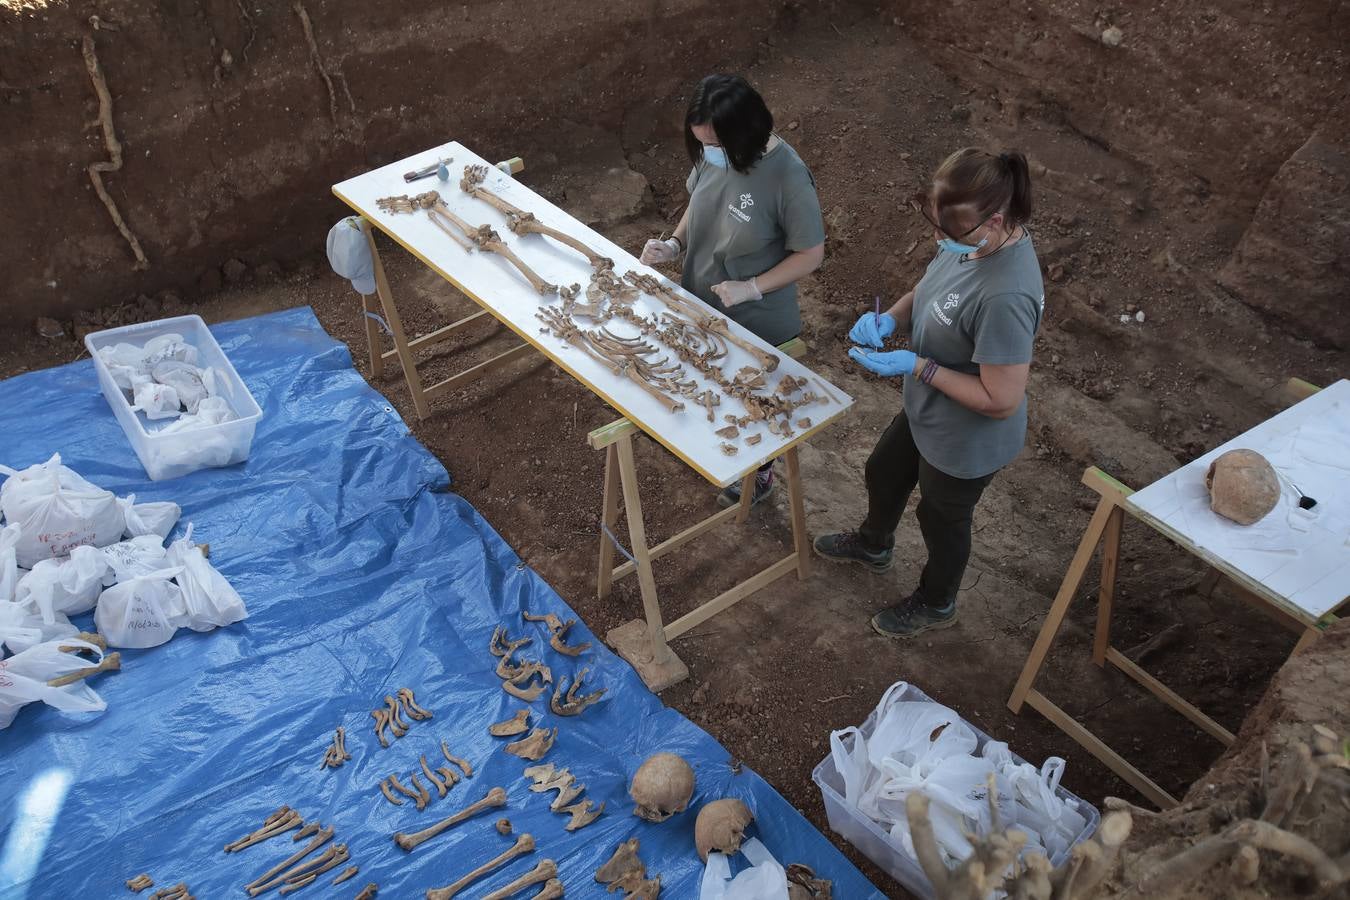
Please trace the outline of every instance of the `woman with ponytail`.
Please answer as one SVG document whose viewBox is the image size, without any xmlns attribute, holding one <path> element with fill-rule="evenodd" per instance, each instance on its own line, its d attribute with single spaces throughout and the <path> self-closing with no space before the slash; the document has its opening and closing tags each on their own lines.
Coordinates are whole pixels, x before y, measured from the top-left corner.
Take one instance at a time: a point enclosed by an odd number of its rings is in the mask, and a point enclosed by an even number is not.
<svg viewBox="0 0 1350 900">
<path fill-rule="evenodd" d="M 817 536 L 814 545 L 817 553 L 831 560 L 857 562 L 878 573 L 893 564 L 894 532 L 916 484 L 922 494 L 916 512 L 928 555 L 914 593 L 872 616 L 872 629 L 890 637 L 907 637 L 954 623 L 957 597 L 970 552 L 973 510 L 988 482 L 1023 448 L 1027 418 L 1025 394 L 1034 339 L 1042 318 L 1044 290 L 1038 261 L 1027 226 L 1032 206 L 1029 166 L 1021 152 L 993 153 L 969 147 L 950 155 L 936 171 L 930 189 L 914 196 L 910 205 L 932 225 L 937 251 L 921 281 L 883 313 L 865 313 L 849 332 L 852 359 L 876 374 L 903 378 L 903 408 L 884 433 L 867 462 L 868 515 L 856 531 Z M 882 351 L 884 340 L 901 328 L 908 333 L 910 349 Z"/>
</svg>

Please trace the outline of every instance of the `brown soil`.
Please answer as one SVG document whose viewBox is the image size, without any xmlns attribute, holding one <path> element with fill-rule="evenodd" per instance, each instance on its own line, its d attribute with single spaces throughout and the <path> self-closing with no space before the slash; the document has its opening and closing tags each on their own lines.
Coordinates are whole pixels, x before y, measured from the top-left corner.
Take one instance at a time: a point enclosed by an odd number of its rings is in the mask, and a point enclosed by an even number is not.
<svg viewBox="0 0 1350 900">
<path fill-rule="evenodd" d="M 955 627 L 904 645 L 874 636 L 866 619 L 913 588 L 924 553 L 911 511 L 900 528 L 896 569 L 882 577 L 818 561 L 813 579 L 780 581 L 675 642 L 692 675 L 662 698 L 709 731 L 829 833 L 810 771 L 828 752 L 828 730 L 861 722 L 891 681 L 908 679 L 1029 759 L 1068 758 L 1067 787 L 1092 801 L 1134 793 L 1038 714 L 1011 715 L 1004 703 L 1096 499 L 1078 480 L 1094 464 L 1138 488 L 1274 413 L 1288 375 L 1326 384 L 1350 370 L 1344 353 L 1316 347 L 1317 322 L 1291 334 L 1214 284 L 1274 174 L 1343 89 L 1343 49 L 1297 15 L 1277 24 L 1251 23 L 1237 1 L 1178 18 L 1121 13 L 1124 58 L 1083 36 L 1103 26 L 1073 1 L 1007 6 L 922 3 L 878 11 L 847 5 L 812 12 L 790 4 L 755 26 L 760 43 L 681 42 L 683 55 L 622 77 L 597 98 L 571 85 L 548 104 L 537 85 L 521 86 L 521 107 L 485 105 L 454 125 L 454 135 L 486 154 L 525 156 L 525 181 L 568 209 L 582 203 L 575 185 L 623 165 L 645 176 L 654 198 L 604 222 L 603 231 L 630 249 L 674 223 L 684 200 L 680 87 L 714 67 L 741 70 L 766 94 L 782 132 L 814 169 L 829 229 L 826 264 L 803 288 L 808 363 L 859 399 L 847 419 L 802 449 L 809 525 L 816 532 L 854 526 L 864 512 L 863 461 L 900 402 L 894 384 L 864 375 L 846 358 L 845 330 L 879 291 L 890 297 L 914 284 L 931 254 L 924 227 L 902 204 L 946 153 L 965 144 L 1021 147 L 1037 163 L 1035 238 L 1047 275 L 1047 313 L 1033 369 L 1027 450 L 993 482 L 977 512 L 975 547 Z M 641 614 L 636 582 L 622 581 L 609 601 L 596 601 L 594 583 L 603 456 L 586 448 L 586 433 L 616 416 L 589 393 L 540 358 L 438 401 L 435 416 L 418 423 L 398 370 L 377 384 L 448 468 L 462 493 L 599 633 Z M 1202 567 L 1159 536 L 1133 525 L 1126 532 L 1113 639 L 1125 649 L 1167 632 L 1145 661 L 1152 672 L 1236 732 L 1294 643 L 1224 591 L 1207 600 L 1193 591 Z M 217 321 L 308 303 L 368 374 L 359 302 L 322 262 L 322 235 L 343 210 L 324 193 L 337 178 L 445 138 L 440 128 L 365 131 L 366 152 L 272 187 L 273 206 L 295 210 L 271 253 L 255 253 L 222 294 L 189 293 L 191 310 Z M 1073 610 L 1040 683 L 1049 696 L 1178 796 L 1213 765 L 1222 748 L 1123 678 L 1090 665 L 1087 652 L 1096 606 L 1089 598 Z M 673 618 L 789 551 L 786 511 L 781 495 L 743 526 L 723 528 L 656 566 L 664 613 Z M 657 542 L 714 510 L 714 490 L 646 439 L 638 452 L 649 541 Z M 473 304 L 387 241 L 385 258 L 409 335 L 427 332 L 474 309 Z M 507 347 L 508 337 L 482 324 L 428 356 L 428 382 Z M 36 340 L 28 330 L 0 342 L 0 376 L 77 358 L 75 342 Z M 1225 57 L 1269 39 L 1287 44 L 1286 69 L 1235 78 Z M 183 305 L 166 296 L 114 303 L 89 324 L 157 317 Z M 1206 64 L 1177 61 L 1200 29 L 1213 40 Z M 207 235 L 197 260 L 216 242 L 267 247 L 255 224 L 249 237 Z M 847 845 L 843 849 L 889 894 L 905 893 Z M 1216 155 L 1248 160 L 1238 180 Z M 348 71 L 353 94 L 375 90 Z M 1184 85 L 1202 88 L 1197 98 L 1178 98 Z"/>
</svg>

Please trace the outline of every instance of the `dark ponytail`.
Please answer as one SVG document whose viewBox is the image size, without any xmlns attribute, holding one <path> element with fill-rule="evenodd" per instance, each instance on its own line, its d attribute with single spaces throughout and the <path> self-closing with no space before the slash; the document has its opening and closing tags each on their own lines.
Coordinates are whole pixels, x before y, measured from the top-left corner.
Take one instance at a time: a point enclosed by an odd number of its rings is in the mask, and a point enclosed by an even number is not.
<svg viewBox="0 0 1350 900">
<path fill-rule="evenodd" d="M 936 198 L 937 213 L 940 220 L 944 209 L 959 206 L 970 206 L 980 220 L 1004 211 L 1011 227 L 1029 222 L 1032 211 L 1032 198 L 1029 166 L 1025 156 L 1015 150 L 996 155 L 977 148 L 965 148 L 955 152 L 940 165 L 933 178 L 938 190 Z"/>
</svg>

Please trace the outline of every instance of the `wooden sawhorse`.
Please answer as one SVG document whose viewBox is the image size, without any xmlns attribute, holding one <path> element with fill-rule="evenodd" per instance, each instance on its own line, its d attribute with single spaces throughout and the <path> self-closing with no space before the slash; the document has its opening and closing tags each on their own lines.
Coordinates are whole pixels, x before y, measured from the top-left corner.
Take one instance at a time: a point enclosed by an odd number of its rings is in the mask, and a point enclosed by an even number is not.
<svg viewBox="0 0 1350 900">
<path fill-rule="evenodd" d="M 793 552 L 670 623 L 663 623 L 652 566 L 653 562 L 725 522 L 746 523 L 750 514 L 756 468 L 751 468 L 740 480 L 740 503 L 710 516 L 652 547 L 647 543 L 632 441 L 640 429 L 627 419 L 620 419 L 589 434 L 591 448 L 606 452 L 599 549 L 598 598 L 609 597 L 614 580 L 637 574 L 646 620 L 634 619 L 606 633 L 606 642 L 631 664 L 652 691 L 658 692 L 688 678 L 688 669 L 667 643 L 795 569 L 800 581 L 810 574 L 810 551 L 797 445 L 789 445 L 780 455 L 785 464 L 793 542 Z M 631 549 L 631 559 L 615 568 L 616 528 L 621 509 L 626 517 Z M 797 338 L 778 348 L 796 358 L 804 352 L 805 345 Z"/>
<path fill-rule="evenodd" d="M 1037 710 L 1133 787 L 1162 809 L 1176 806 L 1177 800 L 1033 686 L 1099 544 L 1102 548 L 1098 612 L 1092 655 L 1093 662 L 1103 668 L 1108 662 L 1227 747 L 1234 742 L 1233 734 L 1110 645 L 1110 627 L 1122 529 L 1126 512 L 1212 565 L 1201 587 L 1210 590 L 1223 578 L 1237 595 L 1300 636 L 1294 653 L 1316 639 L 1335 616 L 1314 620 L 1274 601 L 1262 586 L 1191 545 L 1182 534 L 1124 503 L 1134 491 L 1094 466 L 1083 474 L 1082 482 L 1101 496 L 1008 702 L 1009 710 L 1019 714 L 1024 703 Z"/>
<path fill-rule="evenodd" d="M 506 364 L 535 350 L 529 343 L 522 342 L 502 353 L 428 387 L 423 386 L 414 351 L 444 341 L 466 326 L 490 314 L 487 309 L 483 309 L 427 334 L 409 341 L 406 337 L 374 237 L 372 224 L 362 216 L 360 223 L 372 255 L 376 295 L 362 295 L 365 328 L 373 379 L 383 378 L 385 361 L 396 358 L 400 362 L 418 418 L 425 419 L 431 414 L 431 401 L 438 396 L 473 382 Z M 516 157 L 497 164 L 497 168 L 512 175 L 524 170 L 523 159 Z M 394 345 L 394 350 L 383 351 L 379 331 L 379 322 L 385 323 Z"/>
</svg>

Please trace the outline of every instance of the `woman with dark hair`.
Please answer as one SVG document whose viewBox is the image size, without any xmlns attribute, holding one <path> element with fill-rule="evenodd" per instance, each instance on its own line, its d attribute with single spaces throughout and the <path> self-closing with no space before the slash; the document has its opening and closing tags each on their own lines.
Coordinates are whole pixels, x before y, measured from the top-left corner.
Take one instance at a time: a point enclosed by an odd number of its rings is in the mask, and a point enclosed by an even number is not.
<svg viewBox="0 0 1350 900">
<path fill-rule="evenodd" d="M 686 289 L 772 345 L 778 345 L 799 335 L 802 327 L 796 282 L 819 267 L 824 257 L 824 230 L 813 177 L 794 149 L 772 131 L 773 119 L 762 97 L 741 76 L 712 75 L 704 78 L 695 89 L 686 114 L 685 142 L 693 167 L 687 182 L 691 200 L 669 240 L 648 240 L 640 258 L 647 265 L 673 261 L 685 254 L 681 283 Z M 771 462 L 760 469 L 752 502 L 759 503 L 774 489 Z M 738 484 L 724 490 L 718 499 L 725 507 L 740 502 Z"/>
<path fill-rule="evenodd" d="M 971 526 L 974 507 L 996 473 L 1022 450 L 1027 422 L 1026 391 L 1033 341 L 1042 318 L 1044 291 L 1039 265 L 1026 224 L 1031 215 L 1031 189 L 1027 160 L 1018 152 L 994 154 L 968 147 L 953 154 L 936 170 L 931 189 L 916 195 L 910 203 L 932 226 L 938 250 L 921 281 L 883 314 L 865 313 L 848 333 L 852 343 L 876 349 L 851 348 L 850 356 L 877 375 L 903 376 L 903 407 L 878 442 L 865 466 L 869 514 L 856 531 L 822 535 L 813 542 L 818 554 L 832 560 L 857 562 L 877 573 L 891 568 L 895 530 L 916 484 L 922 493 L 916 512 L 928 555 L 916 590 L 898 604 L 882 610 L 871 619 L 873 630 L 890 637 L 908 637 L 955 622 L 956 599 L 971 550 Z M 883 341 L 904 323 L 912 349 L 882 351 Z"/>
</svg>

